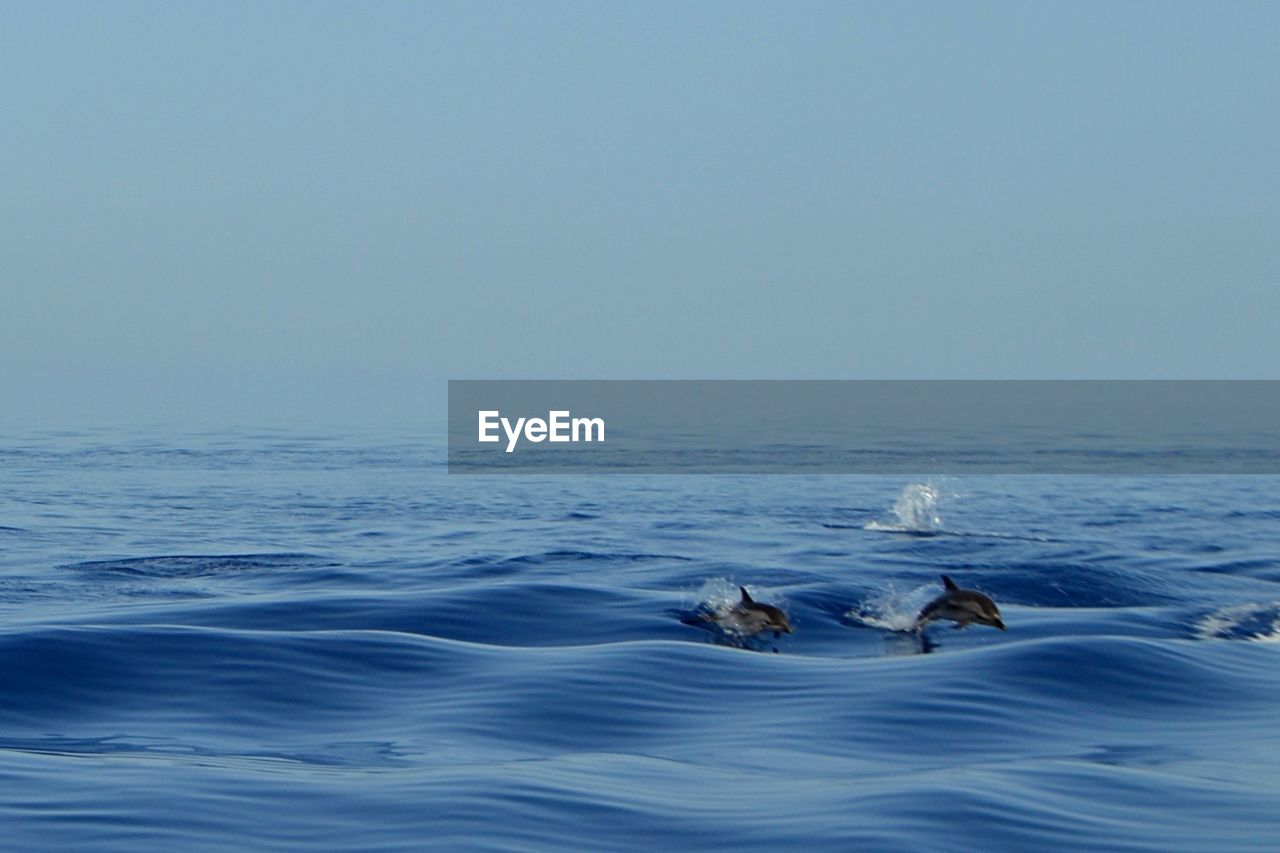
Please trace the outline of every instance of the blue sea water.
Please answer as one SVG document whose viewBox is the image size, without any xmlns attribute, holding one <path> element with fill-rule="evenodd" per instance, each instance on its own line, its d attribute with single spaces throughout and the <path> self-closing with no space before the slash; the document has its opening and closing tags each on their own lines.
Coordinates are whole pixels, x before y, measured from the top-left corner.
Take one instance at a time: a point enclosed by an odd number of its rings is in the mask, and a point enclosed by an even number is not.
<svg viewBox="0 0 1280 853">
<path fill-rule="evenodd" d="M 221 433 L 9 431 L 0 441 L 0 845 L 8 849 L 450 849 L 1269 850 L 1280 849 L 1280 499 L 1277 477 L 1134 477 L 540 476 L 449 476 L 442 446 L 421 435 L 257 430 Z M 999 601 L 1009 629 L 932 627 L 922 637 L 905 630 L 945 573 Z M 735 599 L 739 584 L 789 612 L 796 634 L 740 639 L 697 617 Z"/>
</svg>

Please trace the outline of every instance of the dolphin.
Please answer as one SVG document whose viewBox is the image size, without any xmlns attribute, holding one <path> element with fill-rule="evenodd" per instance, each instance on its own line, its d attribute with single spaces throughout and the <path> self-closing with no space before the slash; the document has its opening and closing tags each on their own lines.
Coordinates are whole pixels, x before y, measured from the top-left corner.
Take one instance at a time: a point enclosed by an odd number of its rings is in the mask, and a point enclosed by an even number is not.
<svg viewBox="0 0 1280 853">
<path fill-rule="evenodd" d="M 947 575 L 941 575 L 945 592 L 926 605 L 920 613 L 914 626 L 916 630 L 920 630 L 928 623 L 936 619 L 950 619 L 956 623 L 956 628 L 964 628 L 974 622 L 1006 630 L 997 606 L 988 596 L 977 591 L 959 588 Z"/>
<path fill-rule="evenodd" d="M 740 587 L 741 597 L 740 601 L 705 618 L 728 630 L 747 636 L 751 636 L 766 631 L 772 631 L 776 639 L 783 633 L 795 633 L 784 611 L 773 605 L 757 602 L 753 599 L 744 587 Z"/>
</svg>

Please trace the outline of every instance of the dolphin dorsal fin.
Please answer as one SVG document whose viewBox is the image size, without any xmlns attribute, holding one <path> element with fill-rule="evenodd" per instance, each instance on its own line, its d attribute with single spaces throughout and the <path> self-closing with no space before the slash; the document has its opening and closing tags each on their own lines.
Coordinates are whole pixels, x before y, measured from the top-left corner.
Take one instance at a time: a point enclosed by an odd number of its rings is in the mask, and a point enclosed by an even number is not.
<svg viewBox="0 0 1280 853">
<path fill-rule="evenodd" d="M 950 577 L 945 574 L 941 576 L 945 589 L 949 591 L 955 591 L 959 589 L 958 587 Z"/>
<path fill-rule="evenodd" d="M 741 596 L 741 603 L 748 604 L 753 603 L 753 600 L 745 588 L 740 586 Z"/>
</svg>

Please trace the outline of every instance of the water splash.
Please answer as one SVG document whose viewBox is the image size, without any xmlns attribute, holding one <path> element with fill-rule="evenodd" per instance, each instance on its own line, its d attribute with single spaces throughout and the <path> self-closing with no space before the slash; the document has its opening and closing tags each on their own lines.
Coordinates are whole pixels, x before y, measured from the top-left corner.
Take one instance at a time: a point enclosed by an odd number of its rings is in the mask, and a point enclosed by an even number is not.
<svg viewBox="0 0 1280 853">
<path fill-rule="evenodd" d="M 1280 602 L 1254 603 L 1224 607 L 1200 617 L 1193 627 L 1194 635 L 1200 640 L 1229 639 L 1268 643 L 1280 643 Z"/>
<path fill-rule="evenodd" d="M 726 612 L 740 600 L 740 591 L 738 585 L 728 578 L 713 578 L 705 581 L 694 595 L 694 609 L 711 614 Z"/>
<path fill-rule="evenodd" d="M 871 530 L 922 533 L 936 533 L 942 530 L 942 519 L 939 507 L 942 497 L 942 493 L 939 487 L 932 483 L 912 483 L 903 488 L 893 507 L 894 521 L 886 522 L 873 520 L 865 525 L 864 529 Z"/>
<path fill-rule="evenodd" d="M 900 591 L 892 584 L 883 592 L 861 602 L 845 614 L 848 620 L 874 628 L 898 632 L 914 631 L 919 612 L 939 591 L 937 584 L 923 584 L 906 591 Z"/>
</svg>

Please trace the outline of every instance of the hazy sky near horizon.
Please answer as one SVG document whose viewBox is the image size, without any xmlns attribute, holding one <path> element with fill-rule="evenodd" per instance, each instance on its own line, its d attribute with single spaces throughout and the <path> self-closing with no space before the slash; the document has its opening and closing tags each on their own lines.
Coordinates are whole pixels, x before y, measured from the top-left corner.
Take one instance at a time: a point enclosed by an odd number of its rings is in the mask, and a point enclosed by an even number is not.
<svg viewBox="0 0 1280 853">
<path fill-rule="evenodd" d="M 1259 3 L 54 3 L 0 4 L 0 83 L 4 104 L 0 418 L 20 411 L 85 423 L 96 419 L 412 418 L 442 411 L 448 378 L 1277 378 L 1280 349 L 1280 5 Z"/>
</svg>

